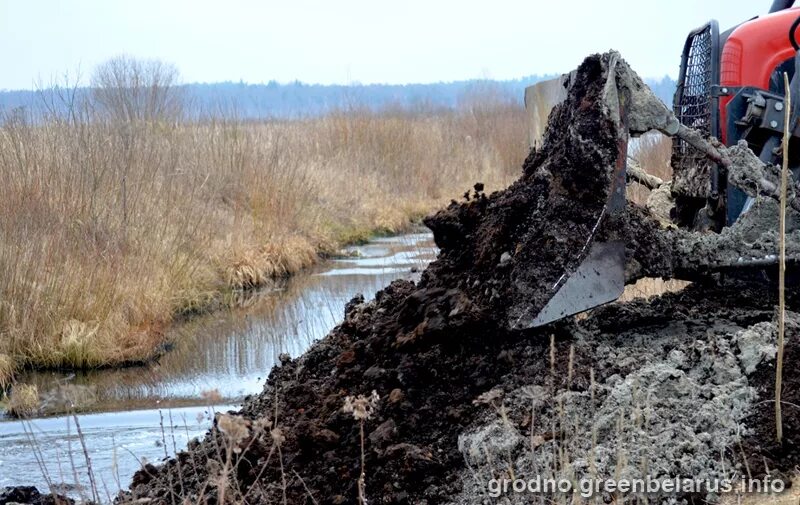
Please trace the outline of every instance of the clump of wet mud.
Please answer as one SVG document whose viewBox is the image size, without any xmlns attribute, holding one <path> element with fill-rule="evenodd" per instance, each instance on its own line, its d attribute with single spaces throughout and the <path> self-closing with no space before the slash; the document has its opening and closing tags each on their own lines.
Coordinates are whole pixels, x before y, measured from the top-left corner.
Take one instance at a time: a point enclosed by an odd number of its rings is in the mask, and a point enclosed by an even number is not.
<svg viewBox="0 0 800 505">
<path fill-rule="evenodd" d="M 552 111 L 541 149 L 530 153 L 524 164 L 522 177 L 509 188 L 487 197 L 481 193 L 469 204 L 453 202 L 449 207 L 425 220 L 441 250 L 439 258 L 423 275 L 422 285 L 457 287 L 489 316 L 501 322 L 508 317 L 520 316 L 523 310 L 534 314 L 545 305 L 551 294 L 550 290 L 529 288 L 555 284 L 590 237 L 606 203 L 612 179 L 609 167 L 613 167 L 618 155 L 617 126 L 603 104 L 606 64 L 598 58 L 589 58 L 577 71 L 568 98 Z M 525 307 L 517 306 L 515 301 L 525 299 Z"/>
<path fill-rule="evenodd" d="M 630 204 L 613 219 L 602 220 L 620 152 L 621 124 L 607 101 L 610 62 L 619 58 L 613 53 L 588 57 L 575 73 L 566 101 L 554 109 L 541 150 L 530 153 L 518 182 L 488 196 L 476 185 L 474 196 L 425 219 L 441 251 L 417 283 L 394 281 L 368 302 L 358 296 L 347 305 L 343 322 L 299 359 L 286 359 L 271 372 L 263 393 L 248 399 L 239 413 L 220 416 L 206 437 L 159 468 L 151 465 L 136 474 L 131 489 L 120 500 L 150 499 L 152 503 L 192 502 L 305 503 L 336 504 L 357 502 L 360 490 L 373 503 L 461 503 L 482 497 L 473 477 L 489 470 L 497 458 L 481 459 L 481 446 L 505 457 L 521 471 L 527 439 L 546 445 L 562 439 L 572 425 L 553 423 L 560 404 L 566 417 L 583 414 L 580 423 L 595 423 L 602 438 L 602 456 L 574 467 L 575 472 L 590 466 L 608 474 L 627 467 L 616 455 L 631 450 L 627 438 L 669 436 L 686 442 L 661 455 L 650 453 L 649 466 L 668 476 L 693 471 L 717 472 L 710 456 L 691 461 L 694 454 L 709 455 L 735 439 L 733 434 L 756 433 L 744 420 L 763 388 L 757 380 L 771 349 L 767 330 L 755 325 L 772 322 L 771 297 L 750 287 L 729 290 L 696 285 L 653 301 L 612 305 L 580 320 L 571 319 L 537 330 L 513 331 L 507 322 L 522 310 L 538 311 L 551 296 L 552 286 L 571 268 L 590 237 L 623 233 L 632 277 L 668 269 L 674 249 L 647 211 Z M 343 409 L 347 398 L 374 392 L 381 398 L 365 419 Z M 622 432 L 623 440 L 613 441 L 618 415 L 632 416 L 637 406 L 653 414 L 639 413 L 643 424 Z M 520 435 L 509 438 L 485 429 L 499 413 Z M 699 398 L 712 405 L 701 415 L 692 410 Z M 583 448 L 592 441 L 591 430 L 575 443 Z M 556 428 L 540 427 L 531 412 Z M 596 409 L 591 420 L 585 416 L 592 400 Z M 566 461 L 550 462 L 554 468 L 567 468 Z M 527 402 L 540 402 L 532 412 Z"/>
<path fill-rule="evenodd" d="M 749 411 L 743 422 L 748 428 L 741 452 L 748 463 L 746 469 L 755 475 L 776 474 L 785 478 L 792 478 L 800 467 L 800 377 L 796 372 L 800 364 L 800 346 L 797 341 L 800 336 L 800 328 L 796 324 L 787 327 L 787 340 L 785 350 L 782 394 L 784 439 L 782 443 L 776 441 L 774 405 L 776 372 L 774 360 L 762 360 L 750 378 L 756 389 L 760 402 Z"/>
<path fill-rule="evenodd" d="M 74 505 L 75 501 L 73 499 L 57 494 L 41 494 L 35 487 L 29 486 L 17 486 L 15 487 L 4 487 L 0 492 L 0 505 L 22 504 L 37 505 Z"/>
</svg>

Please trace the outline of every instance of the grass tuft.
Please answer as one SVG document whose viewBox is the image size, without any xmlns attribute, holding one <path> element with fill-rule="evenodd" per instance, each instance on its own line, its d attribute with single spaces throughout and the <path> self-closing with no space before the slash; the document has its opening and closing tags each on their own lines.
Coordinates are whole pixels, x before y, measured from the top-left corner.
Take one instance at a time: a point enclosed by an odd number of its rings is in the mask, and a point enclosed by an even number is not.
<svg viewBox="0 0 800 505">
<path fill-rule="evenodd" d="M 12 416 L 21 418 L 33 416 L 39 408 L 39 396 L 37 386 L 25 384 L 16 384 L 13 388 L 9 397 L 7 407 L 7 413 Z"/>
<path fill-rule="evenodd" d="M 5 354 L 0 354 L 0 398 L 2 398 L 9 387 L 12 383 L 15 371 L 15 362 L 11 357 Z"/>
</svg>

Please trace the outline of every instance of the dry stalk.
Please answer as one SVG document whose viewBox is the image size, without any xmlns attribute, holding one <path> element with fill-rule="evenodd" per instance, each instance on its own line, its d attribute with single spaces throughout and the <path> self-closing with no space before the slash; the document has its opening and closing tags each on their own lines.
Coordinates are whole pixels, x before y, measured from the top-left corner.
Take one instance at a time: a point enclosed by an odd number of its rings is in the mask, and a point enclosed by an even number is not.
<svg viewBox="0 0 800 505">
<path fill-rule="evenodd" d="M 118 489 L 122 489 L 121 478 L 119 471 L 118 457 L 117 448 L 117 444 L 113 432 L 111 435 L 113 448 L 112 449 L 112 471 L 114 478 L 114 482 Z M 189 438 L 186 439 L 189 440 Z"/>
<path fill-rule="evenodd" d="M 591 455 L 589 465 L 590 474 L 595 481 L 598 477 L 596 462 L 597 456 L 597 428 L 596 423 L 592 422 L 591 431 Z M 592 411 L 596 411 L 595 396 L 596 385 L 594 367 L 590 368 L 590 393 L 591 407 Z"/>
<path fill-rule="evenodd" d="M 360 505 L 366 505 L 367 501 L 366 497 L 365 482 L 366 477 L 365 464 L 365 443 L 364 424 L 372 415 L 377 408 L 380 398 L 375 390 L 368 398 L 362 395 L 354 398 L 350 396 L 346 397 L 344 402 L 343 411 L 347 413 L 351 413 L 354 419 L 359 422 L 360 438 L 360 447 L 361 469 L 357 483 L 358 493 L 358 501 Z"/>
<path fill-rule="evenodd" d="M 785 239 L 787 187 L 788 183 L 788 166 L 790 131 L 791 94 L 788 76 L 784 71 L 784 82 L 786 93 L 783 140 L 783 160 L 781 173 L 779 241 L 780 245 L 779 284 L 779 313 L 778 336 L 778 347 L 776 361 L 775 398 L 776 441 L 782 444 L 783 436 L 781 396 L 784 349 L 785 325 Z"/>
<path fill-rule="evenodd" d="M 622 443 L 624 435 L 624 419 L 625 415 L 624 408 L 620 408 L 620 414 L 617 421 L 616 432 L 617 437 L 616 460 L 614 474 L 614 478 L 617 482 L 622 474 L 623 470 L 627 465 L 627 458 Z M 617 503 L 622 503 L 620 497 L 619 490 L 616 490 L 612 500 Z"/>
<path fill-rule="evenodd" d="M 554 399 L 556 395 L 555 361 L 555 338 L 554 334 L 550 334 L 550 341 L 549 360 L 550 368 L 551 395 Z M 557 441 L 554 436 L 553 445 L 553 452 L 552 456 L 553 460 L 552 469 L 553 477 L 557 476 L 559 458 Z M 555 435 L 556 431 L 556 417 L 552 415 L 551 424 L 551 433 Z"/>
<path fill-rule="evenodd" d="M 506 428 L 510 430 L 514 429 L 509 419 L 503 402 L 501 402 L 499 406 L 494 401 L 499 397 L 499 390 L 492 390 L 487 394 L 485 395 L 488 399 L 489 404 L 500 418 Z M 516 479 L 513 464 L 513 460 L 510 447 L 507 448 L 508 466 L 508 474 L 512 480 Z M 494 396 L 496 392 L 498 393 L 497 397 Z M 487 448 L 487 459 L 489 456 Z M 477 403 L 481 403 L 480 399 Z"/>
<path fill-rule="evenodd" d="M 159 416 L 160 420 L 159 423 L 161 435 L 161 443 L 164 450 L 165 459 L 169 459 L 169 454 L 167 446 L 165 430 L 164 425 L 164 420 L 163 413 L 161 409 L 159 409 Z M 171 473 L 169 473 L 168 476 L 170 487 L 170 489 L 174 489 L 174 485 L 173 478 Z M 175 496 L 172 492 L 170 495 L 171 505 L 176 505 L 175 500 Z M 178 470 L 180 474 L 180 464 L 178 461 Z M 180 480 L 182 481 L 182 477 Z"/>
<path fill-rule="evenodd" d="M 173 451 L 173 454 L 177 456 L 178 454 L 178 448 L 175 435 L 176 426 L 173 420 L 171 408 L 168 411 L 170 431 L 171 438 Z M 177 468 L 181 497 L 186 495 L 184 484 L 185 481 L 182 468 L 182 464 L 179 457 L 175 459 Z M 163 424 L 163 417 L 162 422 Z"/>
<path fill-rule="evenodd" d="M 310 490 L 307 486 L 305 482 L 297 471 L 293 470 L 292 470 L 297 479 L 298 479 L 304 488 L 310 500 L 312 501 L 314 505 L 318 505 L 317 501 Z"/>
<path fill-rule="evenodd" d="M 44 456 L 38 443 L 36 440 L 32 423 L 28 420 L 21 423 L 28 442 L 32 449 L 33 455 L 39 469 L 47 484 L 51 494 L 56 494 L 54 486 L 48 470 L 44 460 Z"/>
<path fill-rule="evenodd" d="M 287 505 L 287 484 L 282 455 L 281 445 L 285 439 L 278 423 L 279 421 L 279 388 L 280 384 L 276 384 L 274 389 L 275 393 L 274 402 L 274 417 L 273 428 L 270 433 L 272 437 L 273 442 L 277 447 L 281 477 L 282 489 L 282 497 L 283 505 Z"/>
<path fill-rule="evenodd" d="M 741 456 L 744 464 L 748 479 L 751 480 L 753 479 L 751 471 L 749 466 L 748 459 L 745 452 L 742 444 L 741 427 L 737 428 L 737 441 Z"/>
<path fill-rule="evenodd" d="M 574 344 L 570 344 L 569 352 L 568 371 L 568 389 L 572 388 L 571 387 L 574 373 L 574 363 L 575 353 Z"/>
<path fill-rule="evenodd" d="M 255 489 L 255 485 L 259 482 L 265 471 L 268 467 L 272 457 L 275 452 L 276 447 L 276 443 L 274 441 L 270 448 L 270 450 L 264 462 L 255 478 L 254 477 L 253 483 L 244 495 L 243 500 L 247 503 L 247 498 L 251 492 Z"/>
<path fill-rule="evenodd" d="M 283 505 L 287 505 L 287 484 L 285 471 L 283 463 L 283 459 L 281 447 L 284 438 L 279 428 L 274 428 L 272 434 L 273 432 L 273 438 L 277 447 L 279 462 L 279 466 L 281 475 L 282 483 L 282 499 Z M 363 432 L 362 434 L 362 441 L 363 439 Z"/>
<path fill-rule="evenodd" d="M 90 483 L 93 501 L 96 503 L 100 502 L 98 490 L 96 484 L 90 456 L 86 445 L 85 438 L 81 429 L 78 417 L 73 411 L 72 416 L 75 423 L 78 436 L 80 442 L 87 467 L 87 472 Z"/>
<path fill-rule="evenodd" d="M 358 489 L 358 499 L 360 505 L 366 505 L 365 475 L 365 446 L 364 423 L 363 419 L 359 421 L 360 431 L 360 447 L 361 469 L 357 485 Z"/>
</svg>

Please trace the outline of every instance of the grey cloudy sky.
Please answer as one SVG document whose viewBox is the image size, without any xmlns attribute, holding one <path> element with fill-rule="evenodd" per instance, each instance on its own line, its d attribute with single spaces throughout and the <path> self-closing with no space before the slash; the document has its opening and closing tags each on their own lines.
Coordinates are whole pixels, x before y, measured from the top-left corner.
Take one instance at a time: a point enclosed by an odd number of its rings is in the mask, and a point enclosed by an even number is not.
<svg viewBox="0 0 800 505">
<path fill-rule="evenodd" d="M 676 75 L 680 51 L 687 32 L 713 16 L 723 29 L 768 10 L 771 0 L 625 0 L 521 1 L 419 0 L 393 1 L 371 0 L 287 0 L 283 1 L 207 0 L 176 1 L 164 0 L 0 0 L 0 89 L 26 89 L 68 71 L 88 76 L 96 64 L 121 53 L 144 58 L 157 58 L 177 65 L 185 82 L 243 81 L 251 83 L 299 81 L 321 83 L 399 83 L 444 81 L 482 77 L 504 79 L 537 73 L 563 72 L 575 67 L 587 53 L 616 48 L 644 76 Z"/>
</svg>

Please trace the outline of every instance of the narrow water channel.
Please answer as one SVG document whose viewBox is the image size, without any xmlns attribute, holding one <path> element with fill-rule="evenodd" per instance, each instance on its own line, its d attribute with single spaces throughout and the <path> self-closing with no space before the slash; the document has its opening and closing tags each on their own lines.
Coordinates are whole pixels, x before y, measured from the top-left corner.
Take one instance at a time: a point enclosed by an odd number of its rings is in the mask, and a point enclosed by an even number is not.
<svg viewBox="0 0 800 505">
<path fill-rule="evenodd" d="M 415 278 L 437 253 L 429 233 L 422 232 L 376 239 L 366 245 L 349 247 L 342 258 L 331 260 L 318 268 L 238 299 L 230 309 L 192 320 L 172 330 L 175 348 L 151 366 L 116 370 L 99 370 L 76 374 L 52 373 L 29 373 L 20 380 L 38 385 L 44 412 L 56 412 L 67 407 L 79 408 L 80 437 L 74 419 L 68 416 L 44 417 L 27 421 L 0 421 L 0 486 L 34 485 L 45 491 L 51 484 L 76 497 L 89 493 L 86 460 L 81 443 L 85 443 L 102 500 L 126 485 L 143 461 L 156 462 L 186 446 L 188 440 L 206 431 L 214 412 L 235 408 L 246 395 L 260 392 L 267 374 L 283 352 L 297 357 L 342 319 L 344 304 L 360 292 L 367 298 L 396 278 Z"/>
</svg>

